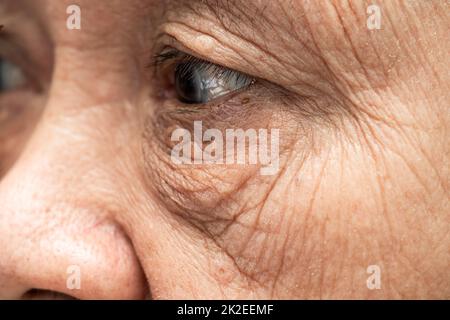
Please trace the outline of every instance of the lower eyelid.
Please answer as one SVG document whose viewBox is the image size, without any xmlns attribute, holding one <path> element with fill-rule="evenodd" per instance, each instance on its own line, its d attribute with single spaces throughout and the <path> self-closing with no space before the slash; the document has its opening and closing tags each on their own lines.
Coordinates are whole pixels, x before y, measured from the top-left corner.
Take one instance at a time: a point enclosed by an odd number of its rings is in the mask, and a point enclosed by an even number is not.
<svg viewBox="0 0 450 320">
<path fill-rule="evenodd" d="M 236 117 L 245 109 L 251 109 L 252 112 L 255 112 L 255 105 L 259 108 L 267 106 L 267 97 L 262 97 L 260 93 L 261 90 L 265 90 L 263 85 L 262 85 L 256 81 L 249 86 L 235 91 L 206 103 L 198 104 L 184 104 L 173 98 L 161 101 L 162 104 L 160 110 L 170 118 L 177 119 L 181 118 L 185 121 L 195 120 L 199 118 L 205 119 L 215 119 L 218 121 L 225 120 L 225 118 L 231 118 Z"/>
</svg>

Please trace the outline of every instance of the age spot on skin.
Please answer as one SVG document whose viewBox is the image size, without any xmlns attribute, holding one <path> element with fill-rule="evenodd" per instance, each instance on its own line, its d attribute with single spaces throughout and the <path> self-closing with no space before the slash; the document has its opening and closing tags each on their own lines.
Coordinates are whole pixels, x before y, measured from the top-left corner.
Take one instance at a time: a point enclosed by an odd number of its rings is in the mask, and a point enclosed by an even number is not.
<svg viewBox="0 0 450 320">
<path fill-rule="evenodd" d="M 244 105 L 250 102 L 250 98 L 246 97 L 241 100 L 241 104 Z"/>
</svg>

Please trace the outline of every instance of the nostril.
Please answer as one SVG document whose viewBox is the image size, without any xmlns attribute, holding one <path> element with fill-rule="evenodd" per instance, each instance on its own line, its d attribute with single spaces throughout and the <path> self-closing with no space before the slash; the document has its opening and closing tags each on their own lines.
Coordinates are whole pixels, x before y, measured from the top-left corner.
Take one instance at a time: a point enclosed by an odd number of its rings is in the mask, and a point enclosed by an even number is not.
<svg viewBox="0 0 450 320">
<path fill-rule="evenodd" d="M 76 298 L 65 294 L 54 291 L 37 289 L 32 289 L 28 291 L 22 296 L 22 300 L 76 300 Z"/>
</svg>

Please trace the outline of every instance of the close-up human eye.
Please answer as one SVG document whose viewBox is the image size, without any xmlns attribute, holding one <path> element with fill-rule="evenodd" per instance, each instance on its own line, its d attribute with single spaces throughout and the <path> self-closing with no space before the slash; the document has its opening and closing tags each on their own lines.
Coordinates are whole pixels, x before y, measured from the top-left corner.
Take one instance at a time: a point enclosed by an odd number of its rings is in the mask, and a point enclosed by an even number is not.
<svg viewBox="0 0 450 320">
<path fill-rule="evenodd" d="M 157 70 L 157 75 L 162 77 L 162 81 L 164 81 L 164 92 L 170 96 L 176 97 L 180 102 L 187 104 L 205 104 L 239 91 L 245 89 L 254 83 L 255 79 L 245 74 L 192 56 L 174 49 L 169 49 L 156 56 L 154 65 Z"/>
</svg>

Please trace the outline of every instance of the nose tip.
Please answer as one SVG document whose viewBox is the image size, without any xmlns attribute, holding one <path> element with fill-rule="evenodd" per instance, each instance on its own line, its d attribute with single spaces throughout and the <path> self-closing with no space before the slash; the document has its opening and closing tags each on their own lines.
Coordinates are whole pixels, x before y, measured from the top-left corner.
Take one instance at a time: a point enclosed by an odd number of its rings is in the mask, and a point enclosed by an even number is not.
<svg viewBox="0 0 450 320">
<path fill-rule="evenodd" d="M 0 216 L 0 238 L 2 243 L 0 265 L 0 299 L 9 299 L 37 297 L 46 297 L 60 298 L 64 295 L 79 299 L 144 299 L 148 291 L 144 274 L 130 242 L 120 226 L 108 218 L 100 218 L 95 210 L 81 210 L 67 204 L 65 208 L 56 208 L 44 210 L 36 208 L 28 209 L 18 206 L 4 208 Z"/>
</svg>

